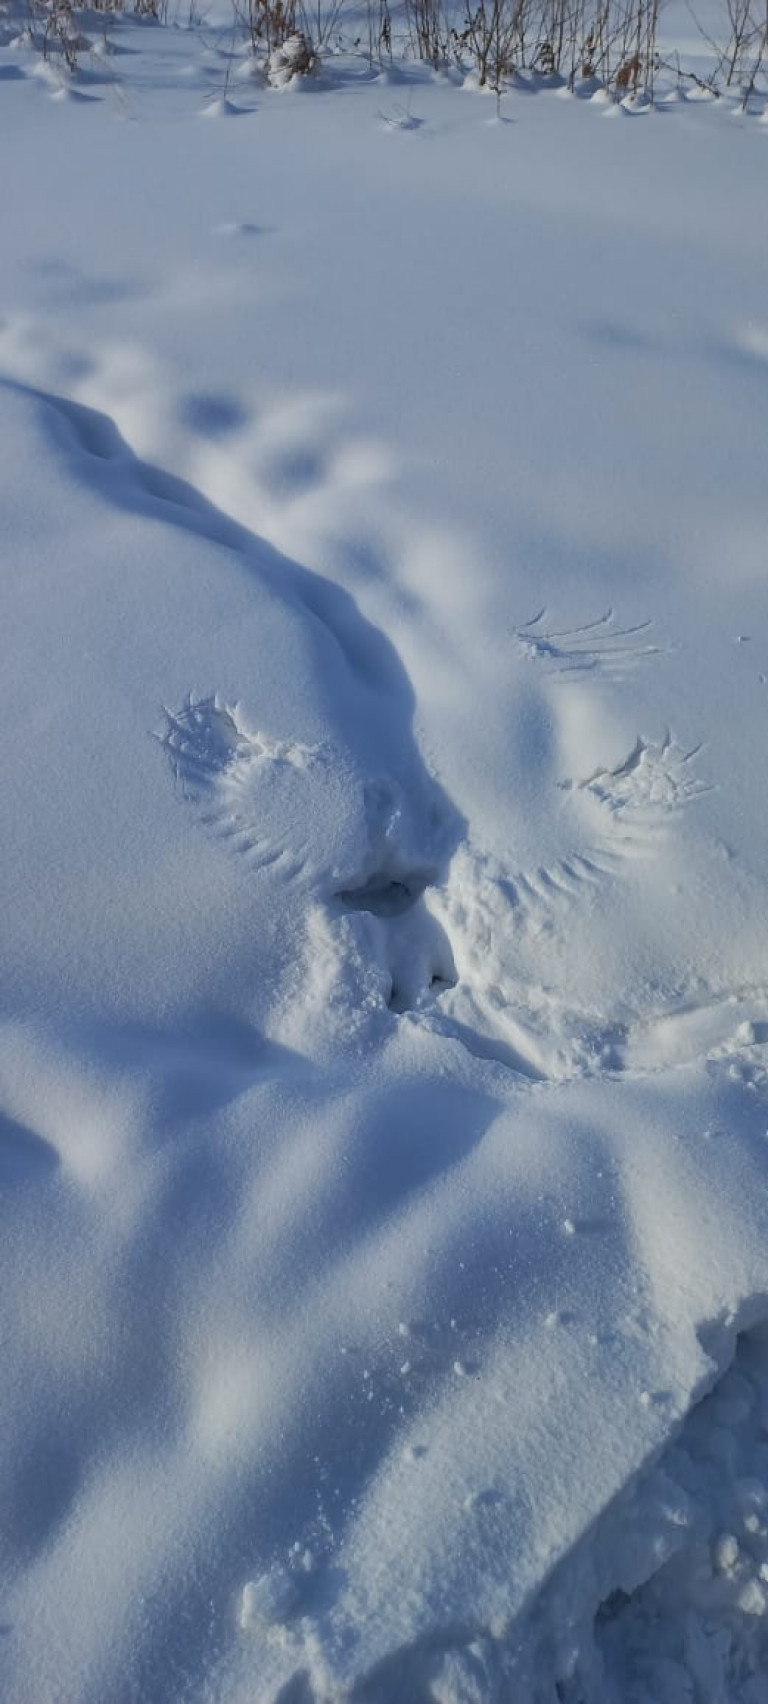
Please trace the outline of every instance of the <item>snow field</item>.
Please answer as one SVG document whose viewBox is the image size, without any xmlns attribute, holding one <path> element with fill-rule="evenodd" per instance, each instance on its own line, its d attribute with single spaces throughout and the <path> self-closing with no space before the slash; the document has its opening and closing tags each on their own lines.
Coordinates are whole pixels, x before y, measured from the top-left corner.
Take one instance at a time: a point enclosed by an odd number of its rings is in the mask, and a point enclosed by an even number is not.
<svg viewBox="0 0 768 1704">
<path fill-rule="evenodd" d="M 4 679 L 0 1179 L 3 1257 L 3 1702 L 373 1704 L 758 1704 L 765 1695 L 765 1385 L 768 994 L 760 730 L 766 711 L 765 230 L 753 213 L 765 133 L 731 108 L 682 101 L 665 113 L 606 112 L 552 92 L 511 97 L 500 125 L 483 98 L 419 76 L 407 91 L 413 123 L 387 122 L 393 91 L 358 77 L 300 99 L 236 83 L 237 123 L 201 122 L 221 79 L 221 52 L 183 32 L 120 27 L 120 77 L 91 70 L 54 103 L 51 76 L 18 47 L 1 50 L 2 110 L 15 170 L 0 262 Z"/>
</svg>

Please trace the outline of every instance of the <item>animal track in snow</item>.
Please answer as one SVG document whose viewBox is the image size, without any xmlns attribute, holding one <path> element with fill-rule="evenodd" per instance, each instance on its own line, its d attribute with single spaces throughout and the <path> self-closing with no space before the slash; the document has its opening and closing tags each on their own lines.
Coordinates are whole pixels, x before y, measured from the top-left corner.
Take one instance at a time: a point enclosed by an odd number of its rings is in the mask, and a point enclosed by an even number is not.
<svg viewBox="0 0 768 1704">
<path fill-rule="evenodd" d="M 347 909 L 367 911 L 380 917 L 390 917 L 399 916 L 411 910 L 418 902 L 428 884 L 428 878 L 420 873 L 409 874 L 407 878 L 394 877 L 385 871 L 377 871 L 360 885 L 340 890 L 336 897 Z"/>
<path fill-rule="evenodd" d="M 707 789 L 694 773 L 695 751 L 685 751 L 668 736 L 658 745 L 640 739 L 622 764 L 565 787 L 594 798 L 606 816 L 602 836 L 594 841 L 539 866 L 512 871 L 464 841 L 447 866 L 436 846 L 432 863 L 404 855 L 394 798 L 368 789 L 370 856 L 356 878 L 347 880 L 334 898 L 345 911 L 369 912 L 377 923 L 369 931 L 369 949 L 379 968 L 389 967 L 392 977 L 391 1009 L 459 1042 L 477 1056 L 496 1061 L 531 1081 L 558 1081 L 571 1076 L 654 1071 L 675 1060 L 678 1043 L 685 1060 L 707 1057 L 712 1047 L 727 1045 L 735 1029 L 727 997 L 706 996 L 689 1016 L 673 1005 L 668 1012 L 628 1012 L 613 1022 L 579 1004 L 577 992 L 566 995 L 557 982 L 558 941 L 572 929 L 576 907 L 586 916 L 607 886 L 620 878 L 626 857 L 648 853 L 650 833 L 684 803 Z M 542 948 L 547 948 L 549 970 L 542 971 Z"/>
<path fill-rule="evenodd" d="M 456 976 L 451 947 L 442 925 L 431 912 L 425 897 L 438 878 L 441 847 L 441 821 L 439 808 L 432 811 L 432 858 L 416 859 L 401 847 L 403 805 L 397 788 L 387 779 L 381 779 L 365 788 L 364 803 L 368 837 L 368 854 L 360 871 L 337 890 L 333 900 L 345 912 L 368 913 L 372 920 L 370 931 L 372 942 L 390 978 L 389 1009 L 400 1013 L 419 1007 L 429 993 L 453 985 Z"/>
<path fill-rule="evenodd" d="M 307 860 L 307 845 L 290 848 L 274 844 L 259 831 L 259 795 L 269 772 L 281 767 L 294 772 L 307 770 L 318 758 L 318 750 L 287 741 L 276 741 L 247 730 L 238 716 L 238 706 L 228 705 L 217 695 L 197 699 L 191 693 L 182 709 L 176 713 L 165 710 L 166 729 L 159 737 L 185 798 L 203 806 L 203 820 L 223 836 L 232 839 L 238 849 L 260 868 L 279 864 L 285 874 L 298 875 Z"/>
<path fill-rule="evenodd" d="M 614 612 L 610 607 L 597 618 L 578 628 L 555 630 L 545 625 L 547 610 L 544 606 L 535 616 L 516 630 L 516 636 L 526 656 L 533 661 L 543 663 L 551 674 L 561 677 L 598 673 L 610 679 L 619 680 L 632 670 L 652 657 L 662 654 L 668 648 L 645 638 L 652 626 L 650 619 L 626 628 L 616 627 Z"/>
<path fill-rule="evenodd" d="M 223 776 L 241 781 L 245 767 L 265 761 L 290 764 L 298 768 L 306 768 L 316 756 L 316 750 L 290 741 L 275 741 L 248 731 L 238 723 L 238 705 L 228 706 L 218 694 L 199 699 L 190 694 L 182 710 L 176 714 L 166 710 L 167 729 L 161 740 L 170 757 L 177 777 L 194 790 L 211 784 Z"/>
<path fill-rule="evenodd" d="M 700 779 L 692 767 L 701 750 L 700 745 L 687 750 L 677 744 L 669 732 L 658 745 L 639 737 L 628 756 L 613 769 L 598 769 L 584 781 L 561 783 L 566 790 L 573 789 L 591 794 L 616 822 L 627 823 L 632 819 L 645 824 L 660 823 L 670 813 L 712 789 L 710 784 Z"/>
<path fill-rule="evenodd" d="M 446 876 L 427 892 L 428 915 L 440 926 L 454 968 L 452 978 L 425 991 L 415 1007 L 416 1018 L 428 1028 L 460 1042 L 471 1052 L 513 1070 L 521 1079 L 554 1082 L 577 1076 L 645 1076 L 706 1060 L 710 1069 L 761 1091 L 768 1083 L 768 990 L 760 987 L 700 989 L 659 1004 L 628 1004 L 611 1019 L 579 1002 L 578 992 L 565 990 L 558 979 L 542 982 L 542 947 L 551 936 L 558 965 L 558 940 L 568 928 L 569 913 L 575 905 L 595 903 L 604 884 L 619 874 L 621 859 L 600 861 L 575 855 L 533 875 L 509 877 L 496 860 L 464 846 L 459 850 Z"/>
<path fill-rule="evenodd" d="M 362 982 L 354 997 L 362 1006 L 370 986 L 365 961 L 385 1001 L 396 1014 L 410 1013 L 419 1023 L 460 1043 L 477 1056 L 501 1063 L 527 1079 L 540 1080 L 572 1073 L 563 1042 L 569 1020 L 562 1003 L 538 991 L 530 970 L 543 936 L 554 935 L 566 909 L 613 874 L 612 864 L 576 854 L 531 874 L 509 877 L 495 861 L 462 845 L 447 870 L 405 858 L 392 841 L 384 845 L 374 837 L 370 863 L 336 892 L 331 906 L 343 914 L 368 915 L 356 952 L 362 959 Z M 584 1029 L 581 1019 L 572 1014 L 574 1028 Z"/>
<path fill-rule="evenodd" d="M 612 858 L 574 853 L 534 871 L 509 874 L 496 859 L 465 845 L 460 849 L 446 877 L 430 897 L 430 907 L 445 932 L 456 968 L 455 986 L 435 990 L 431 1006 L 424 1003 L 421 1014 L 426 1025 L 456 1039 L 479 1057 L 492 1059 L 530 1080 L 555 1080 L 574 1073 L 576 1046 L 581 1047 L 585 1023 L 583 1015 L 568 1007 L 562 997 L 541 987 L 538 968 L 542 942 L 564 929 L 572 906 L 589 900 L 615 872 Z"/>
<path fill-rule="evenodd" d="M 603 1033 L 594 1014 L 580 1013 L 541 987 L 540 945 L 566 943 L 577 906 L 589 907 L 634 850 L 647 851 L 651 830 L 669 822 L 677 809 L 708 789 L 695 773 L 695 756 L 667 736 L 659 745 L 640 739 L 621 764 L 563 783 L 592 813 L 592 833 L 573 835 L 573 849 L 542 864 L 507 870 L 477 856 L 469 844 L 450 862 L 462 832 L 430 822 L 429 778 L 422 765 L 418 784 L 408 784 L 408 810 L 394 780 L 372 782 L 365 794 L 368 852 L 329 880 L 333 859 L 318 854 L 311 770 L 333 768 L 318 751 L 248 729 L 238 707 L 213 696 L 188 698 L 179 711 L 168 711 L 161 741 L 183 796 L 197 803 L 204 821 L 258 868 L 275 865 L 282 876 L 295 877 L 311 860 L 322 909 L 374 963 L 380 991 L 390 985 L 389 1006 L 445 1028 L 466 1046 L 533 1078 L 554 1079 L 578 1070 L 634 1069 L 676 1048 L 650 1013 L 645 1031 L 641 1013 Z M 140 458 L 120 431 L 123 418 L 95 411 L 91 400 L 117 402 L 132 436 L 157 424 L 155 377 L 111 385 L 108 367 L 84 374 L 80 402 L 38 390 L 66 431 L 60 438 L 85 458 L 88 475 L 114 501 L 235 549 L 332 639 L 356 685 L 393 705 L 406 699 L 396 653 L 337 587 L 289 563 L 271 563 L 250 525 L 261 515 L 272 533 L 313 494 L 380 478 L 384 463 L 337 445 L 332 463 L 327 461 L 328 412 L 319 398 L 259 412 L 223 392 L 170 398 L 183 473 L 188 457 L 193 484 Z M 515 632 L 524 653 L 556 680 L 599 677 L 616 680 L 666 648 L 649 638 L 650 622 L 620 628 L 611 609 L 581 627 L 556 629 L 544 609 Z M 692 1036 L 697 1058 L 706 1053 L 708 1026 L 693 1019 L 676 1028 Z M 350 974 L 348 1007 L 364 989 L 365 963 L 359 981 Z M 342 948 L 335 974 L 340 983 L 349 969 Z"/>
<path fill-rule="evenodd" d="M 513 937 L 518 946 L 523 937 L 534 941 L 551 932 L 562 912 L 616 875 L 620 861 L 608 850 L 576 851 L 535 869 L 507 871 L 497 860 L 466 845 L 461 849 L 439 894 L 441 915 L 450 916 L 457 935 L 462 938 L 472 961 L 486 966 Z"/>
<path fill-rule="evenodd" d="M 433 814 L 431 825 L 433 832 L 432 856 L 419 862 L 401 846 L 403 801 L 396 785 L 386 777 L 365 786 L 363 803 L 368 843 L 367 857 L 357 875 L 349 878 L 335 896 L 348 909 L 364 910 L 383 917 L 400 915 L 413 907 L 428 887 L 437 880 L 439 861 L 440 813 Z"/>
</svg>

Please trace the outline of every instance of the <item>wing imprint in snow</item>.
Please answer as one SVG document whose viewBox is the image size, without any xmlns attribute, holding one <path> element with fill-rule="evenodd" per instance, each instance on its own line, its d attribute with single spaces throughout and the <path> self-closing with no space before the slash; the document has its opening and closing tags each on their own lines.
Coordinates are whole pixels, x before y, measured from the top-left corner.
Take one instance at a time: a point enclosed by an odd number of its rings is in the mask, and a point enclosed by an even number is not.
<svg viewBox="0 0 768 1704">
<path fill-rule="evenodd" d="M 229 705 L 217 694 L 202 699 L 190 694 L 180 712 L 165 711 L 166 728 L 159 737 L 183 797 L 203 808 L 202 820 L 221 837 L 226 839 L 257 868 L 279 865 L 284 875 L 297 876 L 306 863 L 307 845 L 289 847 L 277 844 L 260 830 L 260 797 L 281 769 L 294 772 L 308 769 L 317 757 L 317 750 L 289 741 L 277 741 L 246 729 L 236 705 Z"/>
<path fill-rule="evenodd" d="M 695 764 L 701 750 L 700 744 L 687 750 L 679 745 L 668 731 L 660 743 L 655 743 L 639 737 L 627 757 L 613 769 L 600 768 L 584 780 L 562 782 L 564 789 L 588 794 L 596 800 L 606 814 L 608 831 L 619 839 L 628 854 L 634 849 L 643 851 L 649 835 L 669 823 L 670 817 L 690 802 L 712 790 L 712 784 L 701 779 L 696 772 Z"/>
<path fill-rule="evenodd" d="M 552 675 L 563 677 L 593 673 L 618 681 L 642 663 L 668 649 L 648 637 L 652 624 L 650 620 L 625 628 L 616 626 L 614 611 L 610 607 L 597 618 L 575 629 L 555 630 L 546 625 L 547 610 L 543 607 L 535 616 L 514 631 L 525 655 L 531 660 L 544 664 Z"/>
</svg>

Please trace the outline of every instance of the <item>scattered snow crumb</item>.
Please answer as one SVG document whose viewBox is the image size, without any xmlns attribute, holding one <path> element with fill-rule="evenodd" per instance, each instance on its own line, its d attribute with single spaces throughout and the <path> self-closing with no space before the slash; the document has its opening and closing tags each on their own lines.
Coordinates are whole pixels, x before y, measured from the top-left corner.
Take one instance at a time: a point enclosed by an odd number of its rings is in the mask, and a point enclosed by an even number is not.
<svg viewBox="0 0 768 1704">
<path fill-rule="evenodd" d="M 713 1561 L 719 1572 L 730 1572 L 736 1565 L 740 1554 L 738 1541 L 734 1535 L 726 1533 L 718 1537 L 713 1548 Z"/>
<path fill-rule="evenodd" d="M 759 1581 L 754 1578 L 745 1582 L 739 1589 L 736 1599 L 736 1603 L 743 1613 L 753 1616 L 763 1616 L 766 1612 L 767 1603 L 766 1594 Z"/>
<path fill-rule="evenodd" d="M 242 1590 L 238 1617 L 241 1628 L 247 1629 L 280 1625 L 289 1615 L 297 1602 L 298 1590 L 296 1580 L 289 1571 L 278 1564 L 263 1575 L 247 1583 Z"/>
</svg>

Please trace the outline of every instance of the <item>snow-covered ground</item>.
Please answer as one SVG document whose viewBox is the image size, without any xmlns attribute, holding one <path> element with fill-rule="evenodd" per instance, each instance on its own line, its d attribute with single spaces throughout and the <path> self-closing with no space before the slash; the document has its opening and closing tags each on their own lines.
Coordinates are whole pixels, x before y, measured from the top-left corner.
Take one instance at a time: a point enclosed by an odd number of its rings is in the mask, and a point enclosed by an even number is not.
<svg viewBox="0 0 768 1704">
<path fill-rule="evenodd" d="M 768 806 L 762 752 L 768 717 L 768 133 L 759 101 L 662 98 L 653 110 L 522 83 L 500 103 L 415 67 L 374 76 L 354 57 L 283 93 L 255 81 L 227 35 L 126 21 L 98 29 L 71 83 L 6 30 L 0 57 L 0 129 L 5 187 L 0 244 L 0 519 L 3 673 L 0 1032 L 2 1423 L 0 1430 L 0 1699 L 6 1704 L 764 1704 L 768 1698 Z"/>
</svg>

